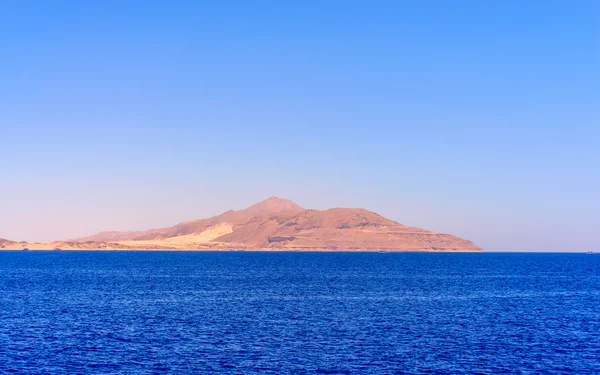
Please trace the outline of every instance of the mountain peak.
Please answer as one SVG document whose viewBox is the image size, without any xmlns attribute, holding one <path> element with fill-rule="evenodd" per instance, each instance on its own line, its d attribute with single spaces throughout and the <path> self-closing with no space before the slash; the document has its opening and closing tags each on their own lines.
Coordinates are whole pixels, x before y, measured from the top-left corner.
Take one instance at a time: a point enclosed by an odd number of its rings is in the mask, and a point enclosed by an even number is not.
<svg viewBox="0 0 600 375">
<path fill-rule="evenodd" d="M 258 216 L 268 214 L 284 212 L 296 212 L 305 210 L 301 206 L 290 200 L 276 197 L 272 196 L 261 202 L 255 204 L 247 208 L 243 211 L 253 216 Z"/>
</svg>

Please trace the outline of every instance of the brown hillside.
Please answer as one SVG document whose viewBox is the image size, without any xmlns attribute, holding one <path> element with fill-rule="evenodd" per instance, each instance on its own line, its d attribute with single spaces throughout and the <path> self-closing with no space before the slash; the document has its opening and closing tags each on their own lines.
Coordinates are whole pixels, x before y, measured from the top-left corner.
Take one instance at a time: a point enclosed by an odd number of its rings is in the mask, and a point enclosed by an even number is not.
<svg viewBox="0 0 600 375">
<path fill-rule="evenodd" d="M 51 248 L 72 249 L 195 249 L 200 250 L 223 249 L 272 250 L 374 250 L 405 251 L 482 251 L 471 242 L 451 235 L 432 232 L 418 228 L 408 227 L 364 209 L 337 208 L 320 211 L 316 210 L 306 210 L 289 200 L 272 197 L 264 201 L 238 211 L 228 211 L 220 215 L 209 218 L 181 223 L 172 227 L 130 232 L 102 232 L 95 235 L 74 240 L 40 244 L 15 243 L 5 240 L 0 240 L 0 247 L 5 242 L 5 247 L 41 249 Z"/>
</svg>

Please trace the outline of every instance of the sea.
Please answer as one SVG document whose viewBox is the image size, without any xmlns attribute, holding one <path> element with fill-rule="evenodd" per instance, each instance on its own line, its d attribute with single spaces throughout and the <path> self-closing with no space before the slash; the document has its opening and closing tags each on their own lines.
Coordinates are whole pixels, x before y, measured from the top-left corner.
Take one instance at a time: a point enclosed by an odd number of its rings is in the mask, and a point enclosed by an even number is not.
<svg viewBox="0 0 600 375">
<path fill-rule="evenodd" d="M 428 253 L 205 252 L 38 251 L 20 252 L 1 251 L 0 256 L 0 373 L 31 374 L 558 374 L 600 374 L 600 255 L 544 253 Z"/>
</svg>

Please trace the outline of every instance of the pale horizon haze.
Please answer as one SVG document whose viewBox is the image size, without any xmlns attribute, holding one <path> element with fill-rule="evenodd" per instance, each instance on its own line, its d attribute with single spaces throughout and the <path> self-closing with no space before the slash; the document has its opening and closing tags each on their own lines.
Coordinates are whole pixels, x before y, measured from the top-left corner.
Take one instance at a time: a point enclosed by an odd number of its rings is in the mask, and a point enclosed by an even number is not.
<svg viewBox="0 0 600 375">
<path fill-rule="evenodd" d="M 24 1 L 0 1 L 0 239 L 42 241 L 74 238 L 109 230 L 136 230 L 164 227 L 245 207 L 272 196 L 290 199 L 306 208 L 361 207 L 401 223 L 467 238 L 487 251 L 600 251 L 597 238 L 600 210 L 600 1 L 363 1 L 75 2 Z"/>
</svg>

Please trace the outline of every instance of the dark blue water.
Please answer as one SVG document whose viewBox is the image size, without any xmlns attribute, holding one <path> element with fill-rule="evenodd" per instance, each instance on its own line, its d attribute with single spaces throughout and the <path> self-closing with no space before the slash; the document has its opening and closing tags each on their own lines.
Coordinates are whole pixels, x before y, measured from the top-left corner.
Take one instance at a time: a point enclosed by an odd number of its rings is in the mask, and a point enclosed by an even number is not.
<svg viewBox="0 0 600 375">
<path fill-rule="evenodd" d="M 389 254 L 370 253 L 112 252 L 0 252 L 0 372 L 26 374 L 124 373 L 135 374 L 170 373 L 263 373 L 267 374 L 340 373 L 374 374 L 537 373 L 580 374 L 600 373 L 600 255 L 552 254 Z"/>
</svg>

